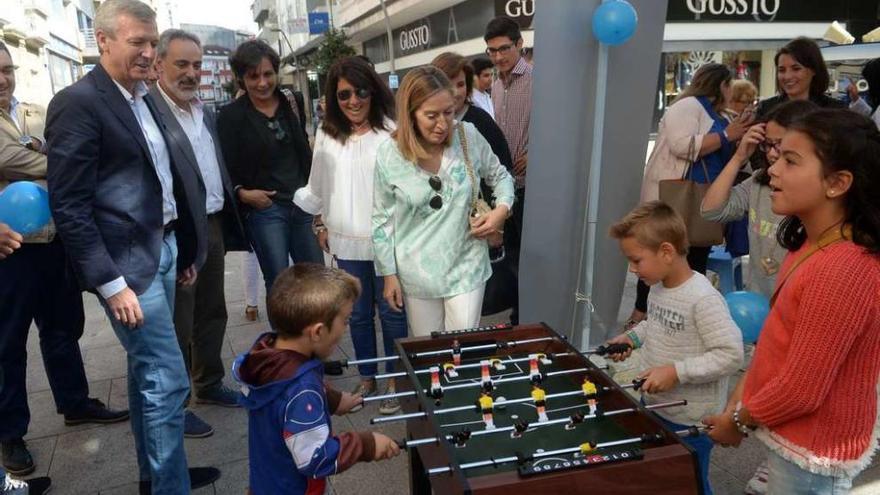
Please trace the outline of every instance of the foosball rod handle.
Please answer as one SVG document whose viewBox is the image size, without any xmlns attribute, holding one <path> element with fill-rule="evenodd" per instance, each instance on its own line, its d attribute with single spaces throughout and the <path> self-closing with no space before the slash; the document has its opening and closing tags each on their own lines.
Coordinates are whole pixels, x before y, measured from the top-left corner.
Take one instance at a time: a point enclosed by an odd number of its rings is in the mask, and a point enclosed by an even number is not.
<svg viewBox="0 0 880 495">
<path fill-rule="evenodd" d="M 710 431 L 711 431 L 712 427 L 704 425 L 694 425 L 684 429 L 675 431 L 676 434 L 681 437 L 697 437 Z"/>
<path fill-rule="evenodd" d="M 621 354 L 626 352 L 631 349 L 631 344 L 615 344 L 601 345 L 594 349 L 586 351 L 585 354 L 595 354 L 600 356 L 604 356 L 614 354 Z"/>
</svg>

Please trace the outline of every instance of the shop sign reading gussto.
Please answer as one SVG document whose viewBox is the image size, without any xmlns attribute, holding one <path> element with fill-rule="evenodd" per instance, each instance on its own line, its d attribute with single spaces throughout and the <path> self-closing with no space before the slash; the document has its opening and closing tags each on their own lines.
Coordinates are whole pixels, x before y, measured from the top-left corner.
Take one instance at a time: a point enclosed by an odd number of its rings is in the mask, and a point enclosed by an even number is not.
<svg viewBox="0 0 880 495">
<path fill-rule="evenodd" d="M 431 41 L 431 35 L 429 26 L 424 24 L 407 30 L 401 31 L 399 35 L 399 42 L 401 51 L 405 53 L 417 49 L 428 46 Z"/>
<path fill-rule="evenodd" d="M 771 16 L 775 15 L 779 10 L 782 0 L 686 0 L 687 7 L 692 13 L 697 14 L 728 15 L 757 15 Z"/>
</svg>

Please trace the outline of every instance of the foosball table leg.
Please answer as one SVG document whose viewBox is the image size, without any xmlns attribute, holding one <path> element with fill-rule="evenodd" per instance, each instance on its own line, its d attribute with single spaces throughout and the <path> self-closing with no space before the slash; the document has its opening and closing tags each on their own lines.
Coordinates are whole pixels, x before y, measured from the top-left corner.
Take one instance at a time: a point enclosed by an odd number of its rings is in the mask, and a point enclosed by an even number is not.
<svg viewBox="0 0 880 495">
<path fill-rule="evenodd" d="M 424 465 L 419 454 L 418 449 L 412 448 L 409 449 L 410 481 L 410 493 L 414 495 L 432 495 L 431 483 Z"/>
</svg>

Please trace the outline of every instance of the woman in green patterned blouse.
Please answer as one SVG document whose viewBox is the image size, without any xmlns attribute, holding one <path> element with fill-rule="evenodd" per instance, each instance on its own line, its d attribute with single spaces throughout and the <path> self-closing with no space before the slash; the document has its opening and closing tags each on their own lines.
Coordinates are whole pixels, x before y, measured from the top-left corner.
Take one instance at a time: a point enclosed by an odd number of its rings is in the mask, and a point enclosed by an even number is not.
<svg viewBox="0 0 880 495">
<path fill-rule="evenodd" d="M 501 164 L 488 143 L 471 124 L 454 122 L 455 105 L 452 85 L 442 71 L 434 67 L 422 67 L 410 71 L 404 78 L 398 94 L 398 127 L 392 138 L 380 145 L 375 169 L 373 215 L 372 219 L 376 274 L 384 277 L 384 296 L 392 308 L 400 309 L 405 301 L 410 328 L 415 336 L 422 336 L 436 330 L 470 328 L 478 325 L 485 283 L 491 274 L 487 240 L 501 231 L 514 199 L 513 179 Z M 492 189 L 497 202 L 493 210 L 472 218 L 475 191 L 481 177 Z"/>
</svg>

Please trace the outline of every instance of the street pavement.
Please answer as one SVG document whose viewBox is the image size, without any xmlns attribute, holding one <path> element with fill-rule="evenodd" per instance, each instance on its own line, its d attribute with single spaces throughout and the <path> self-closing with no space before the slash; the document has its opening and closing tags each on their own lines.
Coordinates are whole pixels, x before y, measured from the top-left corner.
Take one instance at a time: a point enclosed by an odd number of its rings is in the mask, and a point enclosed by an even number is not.
<svg viewBox="0 0 880 495">
<path fill-rule="evenodd" d="M 128 422 L 112 425 L 86 425 L 66 427 L 56 411 L 40 356 L 36 328 L 32 328 L 28 344 L 28 383 L 31 424 L 26 440 L 37 464 L 37 471 L 31 476 L 52 476 L 54 494 L 137 494 L 137 471 L 132 434 Z M 222 478 L 213 486 L 197 490 L 198 494 L 244 494 L 248 485 L 247 420 L 244 410 L 212 406 L 194 405 L 194 411 L 216 429 L 214 435 L 204 439 L 186 439 L 186 448 L 190 466 L 216 466 L 222 470 Z M 85 333 L 80 342 L 92 396 L 100 399 L 114 408 L 127 408 L 126 356 L 94 295 L 83 294 L 86 311 Z M 345 473 L 331 477 L 328 493 L 337 495 L 408 494 L 408 460 L 404 454 L 395 459 L 379 463 L 360 463 Z M 226 296 L 229 319 L 223 354 L 224 361 L 230 366 L 235 355 L 244 352 L 267 327 L 262 292 L 259 299 L 261 320 L 253 323 L 244 319 L 243 279 L 240 253 L 230 253 L 226 259 Z M 748 439 L 740 449 L 715 448 L 710 474 L 716 495 L 740 494 L 764 455 L 763 447 L 756 440 Z M 397 439 L 405 436 L 404 423 L 392 423 L 376 428 L 369 424 L 369 419 L 378 415 L 377 404 L 373 403 L 356 413 L 333 419 L 334 431 L 377 429 Z M 880 495 L 880 467 L 875 463 L 856 480 L 853 495 Z M 341 377 L 330 377 L 337 388 L 350 391 L 357 383 L 356 370 L 350 369 Z M 630 277 L 621 307 L 621 320 L 629 313 L 635 294 L 634 282 Z M 340 343 L 337 353 L 338 357 L 354 358 L 351 338 L 347 334 Z M 486 324 L 504 321 L 505 314 L 483 319 Z M 227 385 L 234 386 L 231 377 L 227 376 Z"/>
</svg>

